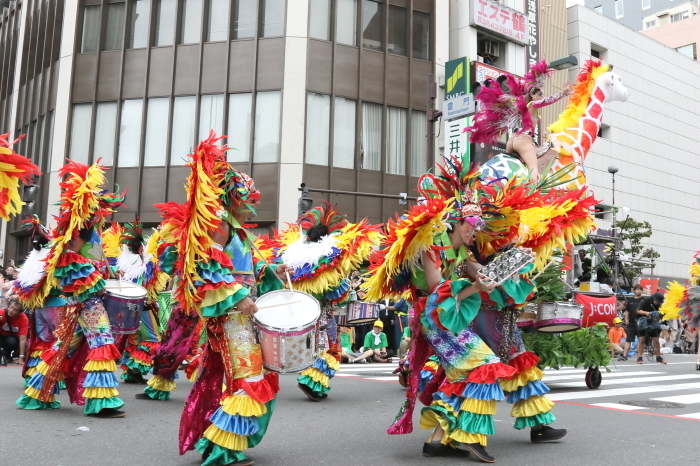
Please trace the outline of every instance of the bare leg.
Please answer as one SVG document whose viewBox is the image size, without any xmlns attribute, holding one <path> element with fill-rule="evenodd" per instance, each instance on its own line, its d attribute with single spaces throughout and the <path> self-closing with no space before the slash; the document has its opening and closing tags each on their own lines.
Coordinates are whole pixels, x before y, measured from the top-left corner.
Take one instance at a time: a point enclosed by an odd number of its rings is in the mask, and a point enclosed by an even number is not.
<svg viewBox="0 0 700 466">
<path fill-rule="evenodd" d="M 652 339 L 652 344 L 655 352 L 655 356 L 659 356 L 661 355 L 660 350 L 660 345 L 659 338 L 657 337 L 653 338 Z"/>
<path fill-rule="evenodd" d="M 637 357 L 639 361 L 643 358 L 645 349 L 645 337 L 638 336 L 637 353 Z"/>
<path fill-rule="evenodd" d="M 623 352 L 623 356 L 627 357 L 631 346 L 629 342 L 623 342 L 622 344 Z"/>
<path fill-rule="evenodd" d="M 364 352 L 354 360 L 357 360 L 355 361 L 365 359 L 374 355 L 374 351 L 372 350 L 367 350 Z"/>
<path fill-rule="evenodd" d="M 530 176 L 532 180 L 539 180 L 539 172 L 537 158 L 532 138 L 528 135 L 522 134 L 514 137 L 512 141 L 513 149 L 518 153 L 530 172 L 531 172 Z"/>
</svg>

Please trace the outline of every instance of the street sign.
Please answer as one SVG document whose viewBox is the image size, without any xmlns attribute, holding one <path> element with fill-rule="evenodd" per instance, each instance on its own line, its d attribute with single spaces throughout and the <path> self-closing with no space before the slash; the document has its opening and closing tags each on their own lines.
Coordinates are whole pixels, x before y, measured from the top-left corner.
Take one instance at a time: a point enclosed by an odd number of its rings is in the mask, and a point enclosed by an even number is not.
<svg viewBox="0 0 700 466">
<path fill-rule="evenodd" d="M 465 166 L 469 164 L 469 148 L 468 133 L 463 131 L 469 124 L 469 120 L 466 116 L 452 121 L 444 120 L 445 147 L 444 151 L 445 155 L 455 157 L 465 163 Z"/>
<path fill-rule="evenodd" d="M 469 73 L 469 61 L 467 57 L 461 57 L 461 58 L 449 61 L 445 63 L 445 100 L 449 100 L 468 93 Z"/>
<path fill-rule="evenodd" d="M 473 94 L 464 94 L 443 102 L 443 118 L 447 121 L 472 115 L 476 112 L 475 100 Z"/>
</svg>

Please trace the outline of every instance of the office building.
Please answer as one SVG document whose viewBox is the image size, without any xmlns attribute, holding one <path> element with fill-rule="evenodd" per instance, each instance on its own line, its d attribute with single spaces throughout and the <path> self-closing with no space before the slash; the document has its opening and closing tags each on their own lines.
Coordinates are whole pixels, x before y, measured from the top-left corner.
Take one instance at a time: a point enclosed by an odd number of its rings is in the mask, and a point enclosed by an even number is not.
<svg viewBox="0 0 700 466">
<path fill-rule="evenodd" d="M 693 60 L 697 60 L 698 56 L 698 48 L 700 44 L 700 15 L 698 15 L 698 7 L 690 2 L 677 7 L 678 12 L 665 14 L 660 16 L 656 15 L 645 18 L 645 23 L 655 25 L 644 30 L 644 34 L 660 42 Z M 669 18 L 677 17 L 682 19 L 675 21 L 670 21 Z"/>
<path fill-rule="evenodd" d="M 569 4 L 574 3 L 582 5 L 635 31 L 640 31 L 654 26 L 650 21 L 649 16 L 656 15 L 660 17 L 658 21 L 662 24 L 666 22 L 677 21 L 681 19 L 683 11 L 687 9 L 686 7 L 679 7 L 679 5 L 686 3 L 697 5 L 699 1 L 695 0 L 688 2 L 681 0 L 566 0 Z"/>
</svg>

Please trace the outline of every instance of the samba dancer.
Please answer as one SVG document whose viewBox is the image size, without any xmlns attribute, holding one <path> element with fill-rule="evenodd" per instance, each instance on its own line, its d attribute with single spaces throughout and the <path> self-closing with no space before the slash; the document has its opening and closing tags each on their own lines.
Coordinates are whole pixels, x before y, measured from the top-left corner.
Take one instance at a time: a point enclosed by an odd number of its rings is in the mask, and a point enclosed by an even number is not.
<svg viewBox="0 0 700 466">
<path fill-rule="evenodd" d="M 51 350 L 45 352 L 23 396 L 15 404 L 24 409 L 55 409 L 61 405 L 54 398 L 57 383 L 76 361 L 67 362 L 76 352 L 83 340 L 87 340 L 89 351 L 84 369 L 88 373 L 82 384 L 85 414 L 100 417 L 123 417 L 127 414 L 120 410 L 124 403 L 118 397 L 118 381 L 113 372 L 120 354 L 114 343 L 109 317 L 99 296 L 105 286 L 103 276 L 106 265 L 103 260 L 99 227 L 104 218 L 112 214 L 124 199 L 123 195 L 107 193 L 103 187 L 106 182 L 102 165 L 95 164 L 90 166 L 70 161 L 59 170 L 61 194 L 56 226 L 52 232 L 51 250 L 45 262 L 44 273 L 38 282 L 22 292 L 24 299 L 30 309 L 44 307 L 51 296 L 59 296 L 67 301 L 66 313 L 55 332 L 57 341 Z"/>
<path fill-rule="evenodd" d="M 212 131 L 209 138 L 199 143 L 187 164 L 192 170 L 186 183 L 187 199 L 183 205 L 172 202 L 158 205 L 164 220 L 160 231 L 166 243 L 160 266 L 176 279 L 172 294 L 185 314 L 197 312 L 205 323 L 208 338 L 200 376 L 194 384 L 185 404 L 180 430 L 180 454 L 194 448 L 202 454 L 204 466 L 225 465 L 253 465 L 243 451 L 258 444 L 266 432 L 274 407 L 276 394 L 279 389 L 277 374 L 264 372 L 261 351 L 253 333 L 252 316 L 256 312 L 255 297 L 282 286 L 281 278 L 288 268 L 282 264 L 273 269 L 254 259 L 250 235 L 242 225 L 254 212 L 260 196 L 251 178 L 227 165 L 224 151 L 228 148 L 216 145 L 219 140 Z"/>
<path fill-rule="evenodd" d="M 338 369 L 342 350 L 332 309 L 349 301 L 351 288 L 347 277 L 369 258 L 371 247 L 380 240 L 379 226 L 370 225 L 367 219 L 357 223 L 351 223 L 325 200 L 322 205 L 313 208 L 299 218 L 297 222 L 271 239 L 261 238 L 256 242 L 264 257 L 271 262 L 286 264 L 292 268 L 291 278 L 295 288 L 313 296 L 321 303 L 321 313 L 317 338 L 319 355 L 311 367 L 301 372 L 297 385 L 311 401 L 318 402 L 327 398 L 331 380 Z"/>
<path fill-rule="evenodd" d="M 150 372 L 153 364 L 152 356 L 159 346 L 160 336 L 160 327 L 158 317 L 158 296 L 165 287 L 168 280 L 168 275 L 162 272 L 158 266 L 157 251 L 160 236 L 156 230 L 148 239 L 144 239 L 142 223 L 137 218 L 135 222 L 125 224 L 120 240 L 121 244 L 121 252 L 116 261 L 117 274 L 123 279 L 144 287 L 147 293 L 143 312 L 141 313 L 139 331 L 128 335 L 121 362 L 123 371 L 121 377 L 125 383 L 147 383 L 142 377 Z"/>
</svg>

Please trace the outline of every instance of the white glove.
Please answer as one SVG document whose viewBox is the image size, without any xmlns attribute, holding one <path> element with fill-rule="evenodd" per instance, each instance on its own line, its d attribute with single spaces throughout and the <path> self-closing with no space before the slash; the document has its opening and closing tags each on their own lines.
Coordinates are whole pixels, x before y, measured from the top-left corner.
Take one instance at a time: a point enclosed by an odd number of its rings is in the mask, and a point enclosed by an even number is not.
<svg viewBox="0 0 700 466">
<path fill-rule="evenodd" d="M 379 304 L 380 311 L 381 310 L 385 310 L 386 308 L 387 307 L 383 304 Z"/>
</svg>

